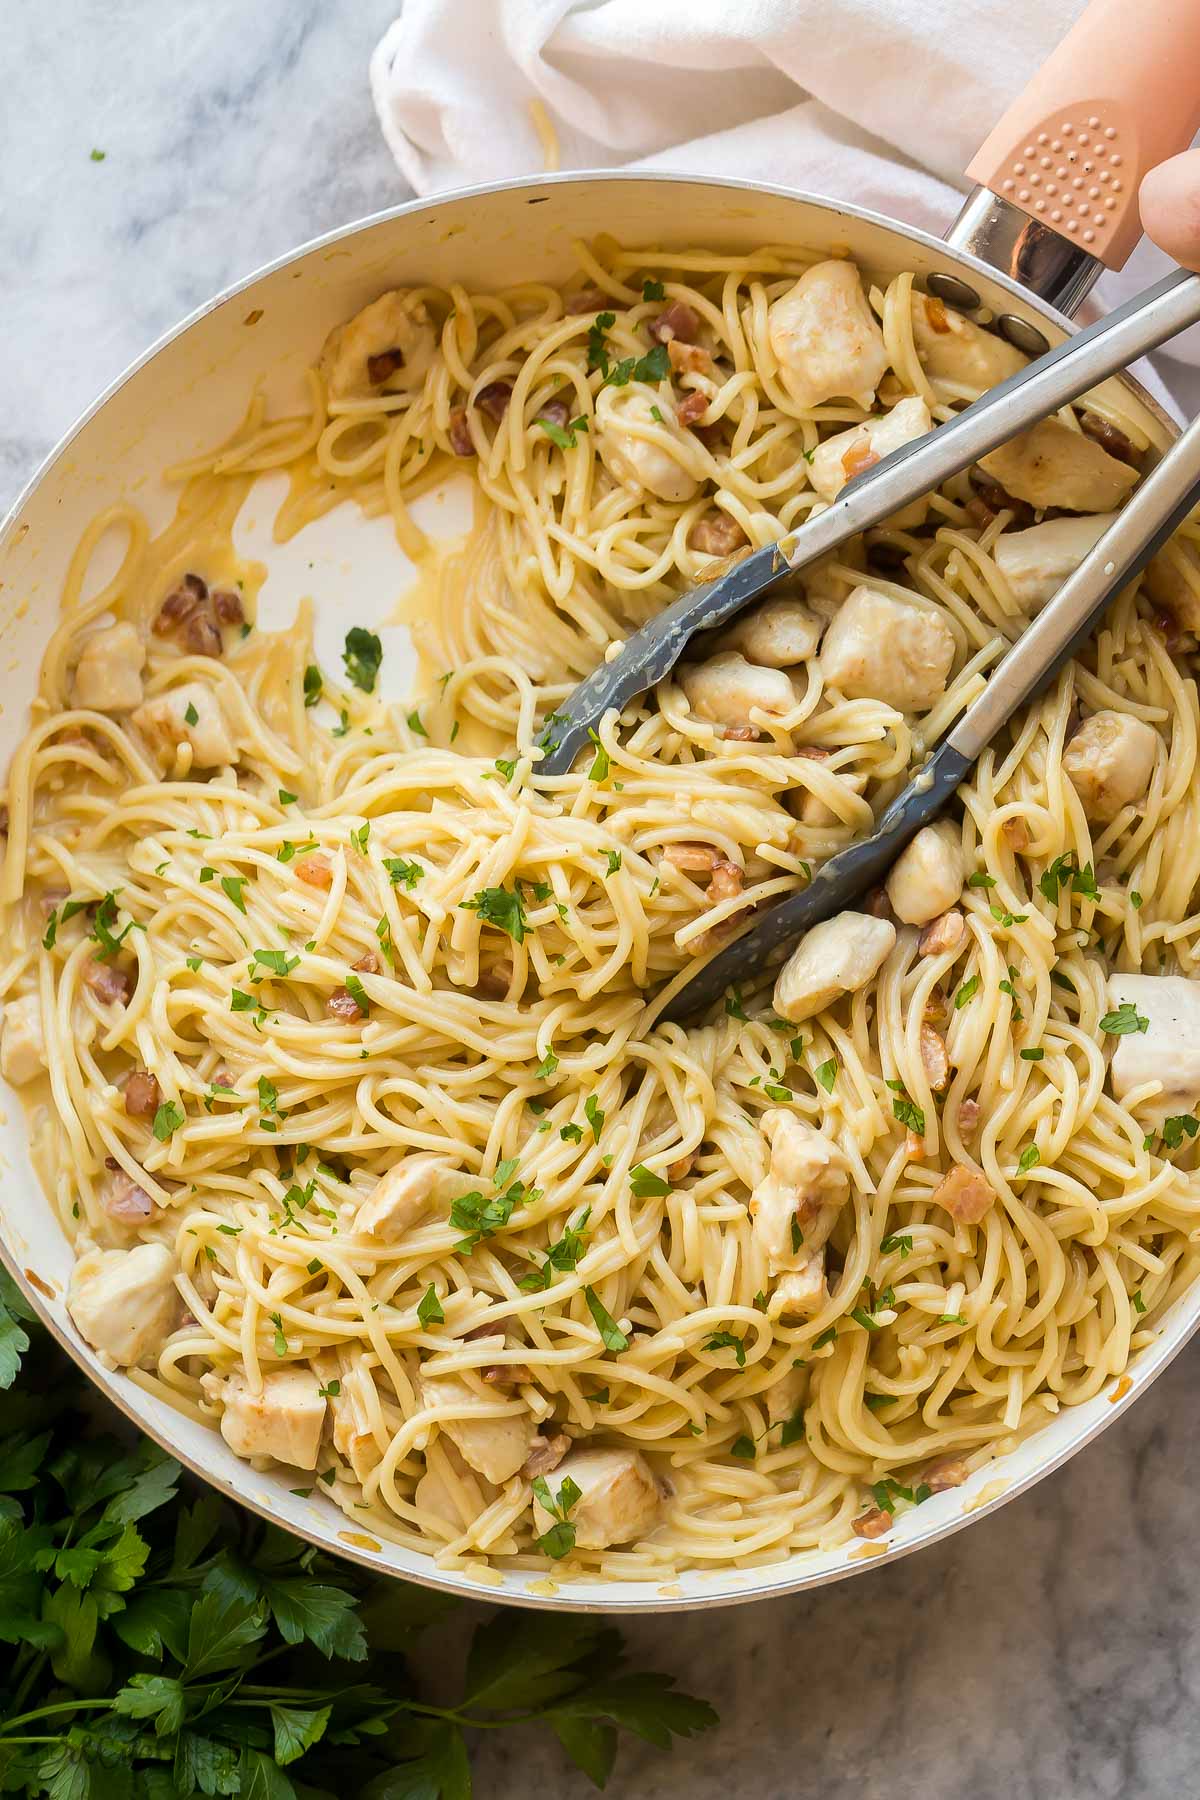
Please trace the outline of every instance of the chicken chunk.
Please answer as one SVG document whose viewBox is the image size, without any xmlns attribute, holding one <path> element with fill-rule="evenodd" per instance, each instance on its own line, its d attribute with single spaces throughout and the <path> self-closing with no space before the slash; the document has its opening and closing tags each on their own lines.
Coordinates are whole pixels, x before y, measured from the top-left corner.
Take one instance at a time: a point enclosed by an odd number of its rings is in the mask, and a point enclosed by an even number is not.
<svg viewBox="0 0 1200 1800">
<path fill-rule="evenodd" d="M 1191 1112 L 1200 1098 L 1200 982 L 1186 977 L 1115 973 L 1108 977 L 1108 1003 L 1114 1013 L 1131 1004 L 1138 1018 L 1147 1020 L 1146 1030 L 1136 1029 L 1118 1036 L 1110 1070 L 1111 1088 L 1118 1101 L 1152 1081 L 1162 1084 L 1159 1093 L 1137 1104 L 1136 1111 L 1148 1122 L 1160 1124 L 1166 1117 Z"/>
<path fill-rule="evenodd" d="M 46 1053 L 39 995 L 34 993 L 7 1002 L 3 1009 L 3 1030 L 0 1036 L 0 1073 L 11 1086 L 20 1086 L 33 1079 L 47 1067 Z"/>
<path fill-rule="evenodd" d="M 622 387 L 603 387 L 596 402 L 597 444 L 603 462 L 617 483 L 639 492 L 643 490 L 672 503 L 691 500 L 701 483 L 690 465 L 695 454 L 694 440 L 676 425 L 670 412 L 659 407 L 657 389 L 642 383 L 632 382 Z"/>
<path fill-rule="evenodd" d="M 806 410 L 832 398 L 849 398 L 867 409 L 889 364 L 881 330 L 869 306 L 857 269 L 850 261 L 830 260 L 818 264 L 806 271 L 789 290 L 772 303 L 767 318 L 768 339 L 785 389 L 798 407 Z"/>
<path fill-rule="evenodd" d="M 783 1423 L 795 1417 L 803 1402 L 807 1385 L 808 1372 L 806 1368 L 796 1368 L 793 1363 L 764 1391 L 763 1396 L 767 1417 L 771 1425 Z"/>
<path fill-rule="evenodd" d="M 575 1530 L 575 1546 L 580 1549 L 598 1549 L 643 1538 L 655 1528 L 663 1496 L 646 1459 L 635 1450 L 593 1449 L 574 1451 L 564 1459 L 548 1482 L 552 1497 L 557 1500 L 568 1477 L 581 1490 L 578 1498 L 567 1515 Z M 557 1521 L 533 1498 L 533 1527 L 540 1536 L 548 1532 Z"/>
<path fill-rule="evenodd" d="M 1181 629 L 1200 633 L 1200 565 L 1191 549 L 1179 537 L 1170 540 L 1149 562 L 1143 576 L 1144 587 L 1154 604 L 1169 614 Z"/>
<path fill-rule="evenodd" d="M 1137 471 L 1108 454 L 1097 442 L 1054 417 L 1041 422 L 980 460 L 980 467 L 1010 494 L 1037 508 L 1059 507 L 1072 512 L 1100 513 L 1113 510 L 1138 481 Z"/>
<path fill-rule="evenodd" d="M 320 1392 L 317 1377 L 307 1368 L 284 1368 L 264 1375 L 259 1392 L 253 1391 L 246 1377 L 238 1371 L 205 1390 L 222 1402 L 220 1431 L 234 1453 L 245 1458 L 264 1457 L 300 1468 L 315 1469 L 326 1415 L 326 1399 Z"/>
<path fill-rule="evenodd" d="M 764 602 L 743 616 L 720 639 L 722 649 L 739 652 L 752 664 L 773 669 L 785 669 L 805 661 L 815 653 L 824 623 L 799 600 L 782 596 Z"/>
<path fill-rule="evenodd" d="M 420 1387 L 425 1405 L 432 1407 L 453 1406 L 461 1416 L 438 1420 L 439 1428 L 457 1448 L 470 1466 L 496 1485 L 502 1484 L 520 1469 L 533 1446 L 537 1434 L 534 1420 L 527 1410 L 501 1417 L 486 1416 L 486 1410 L 493 1402 L 483 1402 L 467 1381 L 458 1375 L 430 1376 L 421 1374 Z M 485 1416 L 471 1418 L 469 1414 L 484 1410 Z"/>
<path fill-rule="evenodd" d="M 381 1452 L 372 1428 L 372 1413 L 369 1403 L 370 1375 L 362 1367 L 352 1366 L 342 1369 L 335 1358 L 328 1358 L 329 1367 L 320 1371 L 333 1423 L 333 1445 L 350 1465 L 356 1477 L 362 1482 L 381 1460 Z"/>
<path fill-rule="evenodd" d="M 749 1210 L 754 1222 L 754 1235 L 772 1274 L 802 1268 L 813 1252 L 829 1235 L 838 1211 L 849 1195 L 849 1171 L 845 1156 L 836 1144 L 786 1109 L 774 1107 L 763 1116 L 761 1128 L 771 1147 L 769 1171 L 750 1196 Z"/>
<path fill-rule="evenodd" d="M 825 1246 L 823 1245 L 806 1257 L 797 1269 L 783 1272 L 776 1283 L 773 1295 L 774 1306 L 782 1318 L 810 1317 L 819 1311 L 828 1298 L 825 1267 Z"/>
<path fill-rule="evenodd" d="M 752 710 L 773 716 L 784 716 L 796 706 L 796 696 L 789 677 L 783 670 L 759 666 L 733 650 L 717 654 L 702 664 L 685 666 L 679 670 L 678 681 L 694 712 L 701 717 L 726 726 L 752 727 Z"/>
<path fill-rule="evenodd" d="M 980 1221 L 996 1200 L 996 1193 L 979 1170 L 964 1164 L 954 1164 L 930 1197 L 931 1203 L 943 1207 L 957 1222 L 974 1224 Z"/>
<path fill-rule="evenodd" d="M 1111 821 L 1124 807 L 1143 797 L 1152 778 L 1160 742 L 1158 734 L 1150 724 L 1129 715 L 1103 709 L 1089 717 L 1065 746 L 1061 765 L 1078 792 L 1086 817 L 1097 822 Z"/>
<path fill-rule="evenodd" d="M 906 398 L 886 413 L 824 440 L 813 454 L 810 473 L 811 484 L 823 498 L 833 501 L 847 483 L 873 466 L 891 452 L 929 432 L 933 424 L 927 404 L 920 398 Z M 914 517 L 912 524 L 921 522 Z"/>
<path fill-rule="evenodd" d="M 862 585 L 854 589 L 830 624 L 821 649 L 820 666 L 825 682 L 848 698 L 876 698 L 903 712 L 925 712 L 942 693 L 954 659 L 955 641 L 949 628 L 935 612 L 902 602 Z"/>
<path fill-rule="evenodd" d="M 888 898 L 898 918 L 904 923 L 923 926 L 954 906 L 961 895 L 966 873 L 958 833 L 946 825 L 932 825 L 921 829 L 897 859 L 885 882 Z"/>
<path fill-rule="evenodd" d="M 213 768 L 234 762 L 236 749 L 218 697 L 211 688 L 199 681 L 175 687 L 146 701 L 132 715 L 132 721 L 161 760 L 172 761 L 185 743 L 192 748 L 192 767 Z"/>
<path fill-rule="evenodd" d="M 1003 532 L 991 552 L 1023 611 L 1035 612 L 1051 599 L 1068 575 L 1072 573 L 1113 521 L 1115 513 L 1105 513 L 1052 519 L 1017 532 Z"/>
<path fill-rule="evenodd" d="M 130 710 L 141 704 L 144 692 L 141 673 L 146 661 L 146 648 L 140 635 L 132 623 L 122 622 L 92 634 L 85 641 L 74 673 L 73 696 L 75 706 L 112 713 Z"/>
<path fill-rule="evenodd" d="M 911 314 L 914 343 L 921 363 L 930 380 L 951 383 L 957 389 L 978 395 L 1019 371 L 1029 361 L 1025 354 L 992 332 L 987 331 L 962 314 L 947 308 L 939 298 L 915 291 L 911 295 Z"/>
<path fill-rule="evenodd" d="M 416 1485 L 414 1500 L 416 1505 L 442 1519 L 457 1533 L 465 1529 L 482 1509 L 477 1498 L 472 1498 L 474 1490 L 482 1490 L 482 1507 L 489 1505 L 496 1494 L 492 1484 L 477 1480 L 449 1439 L 439 1444 L 442 1457 L 456 1481 L 441 1466 L 428 1466 Z"/>
<path fill-rule="evenodd" d="M 67 1309 L 84 1339 L 118 1366 L 130 1367 L 151 1361 L 173 1329 L 178 1310 L 175 1258 L 165 1244 L 141 1243 L 128 1250 L 89 1250 L 77 1261 L 72 1272 L 67 1297 Z"/>
<path fill-rule="evenodd" d="M 359 1208 L 355 1221 L 355 1231 L 388 1243 L 398 1242 L 432 1206 L 447 1165 L 432 1154 L 407 1155 L 388 1170 Z"/>
<path fill-rule="evenodd" d="M 777 1015 L 797 1023 L 809 1018 L 848 993 L 861 989 L 873 978 L 896 943 L 896 929 L 889 921 L 847 910 L 813 927 L 807 932 L 780 972 L 774 990 L 774 1008 Z"/>
<path fill-rule="evenodd" d="M 348 321 L 329 332 L 317 366 L 326 383 L 328 397 L 334 400 L 380 392 L 410 392 L 422 384 L 436 354 L 436 333 L 423 303 L 414 299 L 405 289 L 387 291 Z"/>
</svg>

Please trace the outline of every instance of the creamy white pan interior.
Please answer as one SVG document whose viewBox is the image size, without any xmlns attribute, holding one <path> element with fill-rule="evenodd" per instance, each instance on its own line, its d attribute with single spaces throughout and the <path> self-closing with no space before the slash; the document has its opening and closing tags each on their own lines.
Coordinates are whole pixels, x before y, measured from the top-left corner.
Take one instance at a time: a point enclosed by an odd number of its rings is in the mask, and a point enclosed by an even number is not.
<svg viewBox="0 0 1200 1800">
<path fill-rule="evenodd" d="M 629 247 L 652 243 L 738 249 L 785 241 L 839 252 L 882 274 L 956 267 L 944 245 L 864 216 L 786 194 L 667 177 L 554 178 L 410 207 L 320 244 L 238 288 L 164 343 L 99 405 L 57 453 L 11 517 L 0 539 L 0 758 L 6 766 L 25 724 L 42 651 L 57 617 L 60 585 L 74 545 L 93 514 L 122 496 L 136 500 L 158 527 L 176 503 L 159 472 L 221 440 L 238 424 L 254 383 L 262 382 L 274 411 L 299 398 L 303 373 L 329 329 L 388 287 L 455 280 L 492 289 L 526 279 L 563 280 L 572 268 L 570 240 L 609 231 Z M 100 1366 L 71 1324 L 62 1301 L 73 1257 L 30 1166 L 22 1108 L 14 1092 L 0 1091 L 0 1249 L 42 1317 L 101 1389 L 147 1432 L 216 1486 L 317 1544 L 407 1578 L 523 1604 L 618 1610 L 663 1610 L 748 1599 L 823 1583 L 933 1541 L 1017 1493 L 1070 1456 L 1116 1416 L 1183 1345 L 1200 1319 L 1200 1289 L 1177 1304 L 1130 1372 L 1089 1403 L 1061 1414 L 1013 1454 L 901 1516 L 887 1543 L 859 1542 L 746 1571 L 689 1571 L 667 1585 L 542 1578 L 496 1571 L 441 1573 L 429 1558 L 355 1532 L 333 1503 L 290 1493 L 286 1472 L 257 1474 L 213 1433 Z M 391 622 L 412 574 L 386 518 L 367 521 L 348 503 L 281 548 L 272 544 L 269 524 L 284 481 L 275 476 L 258 484 L 239 521 L 239 542 L 270 567 L 259 618 L 271 627 L 288 621 L 304 593 L 316 601 L 318 653 L 332 667 L 349 623 L 382 630 L 386 693 L 401 697 L 416 666 L 405 630 Z M 970 278 L 990 304 L 1054 329 L 1052 315 L 978 266 Z M 465 523 L 465 483 L 419 502 L 415 514 L 428 531 L 451 534 Z M 109 571 L 100 561 L 91 573 L 97 586 Z"/>
</svg>

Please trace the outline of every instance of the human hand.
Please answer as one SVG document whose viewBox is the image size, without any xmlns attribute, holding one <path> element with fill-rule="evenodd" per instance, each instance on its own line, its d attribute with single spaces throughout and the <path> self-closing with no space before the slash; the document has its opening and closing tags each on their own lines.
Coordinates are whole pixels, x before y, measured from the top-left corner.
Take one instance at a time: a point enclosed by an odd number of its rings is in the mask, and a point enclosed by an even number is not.
<svg viewBox="0 0 1200 1800">
<path fill-rule="evenodd" d="M 1146 233 L 1164 251 L 1182 266 L 1200 271 L 1200 147 L 1175 156 L 1150 170 L 1143 180 L 1139 192 L 1140 213 Z"/>
</svg>

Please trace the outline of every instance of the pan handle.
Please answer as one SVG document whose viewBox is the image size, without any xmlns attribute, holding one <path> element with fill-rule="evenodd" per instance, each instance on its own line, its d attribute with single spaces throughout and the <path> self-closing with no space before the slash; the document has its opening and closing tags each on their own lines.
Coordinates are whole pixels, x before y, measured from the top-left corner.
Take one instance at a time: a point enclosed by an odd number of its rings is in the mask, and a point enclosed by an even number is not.
<svg viewBox="0 0 1200 1800">
<path fill-rule="evenodd" d="M 1139 182 L 1148 169 L 1187 147 L 1200 124 L 1200 4 L 1195 0 L 1095 0 L 1009 108 L 967 167 L 976 185 L 946 240 L 992 264 L 1066 312 L 1074 311 L 1103 268 L 1122 268 L 1142 232 L 1137 203 Z"/>
</svg>

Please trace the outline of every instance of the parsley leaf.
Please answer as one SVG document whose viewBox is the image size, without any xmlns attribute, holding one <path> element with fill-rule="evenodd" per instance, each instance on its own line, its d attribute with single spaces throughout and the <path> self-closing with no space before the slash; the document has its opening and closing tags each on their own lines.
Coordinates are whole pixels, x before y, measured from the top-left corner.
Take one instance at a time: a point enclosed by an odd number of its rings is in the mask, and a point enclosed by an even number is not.
<svg viewBox="0 0 1200 1800">
<path fill-rule="evenodd" d="M 837 1077 L 839 1066 L 836 1058 L 831 1058 L 816 1068 L 815 1077 L 818 1082 L 827 1092 L 832 1093 Z"/>
<path fill-rule="evenodd" d="M 383 865 L 393 885 L 402 885 L 411 891 L 426 872 L 419 863 L 401 858 L 383 858 Z"/>
<path fill-rule="evenodd" d="M 343 660 L 347 675 L 352 684 L 368 694 L 374 691 L 383 653 L 379 636 L 360 627 L 353 627 L 347 632 L 343 652 Z"/>
<path fill-rule="evenodd" d="M 1101 1031 L 1117 1036 L 1128 1035 L 1134 1033 L 1144 1033 L 1148 1030 L 1149 1018 L 1138 1013 L 1133 1002 L 1124 1001 L 1114 1010 L 1103 1016 L 1099 1022 Z"/>
<path fill-rule="evenodd" d="M 527 925 L 527 919 L 520 894 L 500 886 L 481 890 L 471 900 L 460 903 L 461 909 L 474 911 L 483 923 L 490 924 L 504 932 L 518 943 L 524 941 Z"/>
<path fill-rule="evenodd" d="M 303 692 L 304 704 L 306 708 L 314 706 L 321 698 L 323 690 L 323 679 L 319 668 L 315 665 L 309 665 L 305 668 L 303 680 Z"/>
<path fill-rule="evenodd" d="M 726 1330 L 711 1334 L 702 1345 L 705 1350 L 712 1351 L 728 1348 L 733 1350 L 738 1368 L 746 1367 L 746 1359 L 745 1338 Z"/>
<path fill-rule="evenodd" d="M 639 1163 L 630 1170 L 630 1184 L 632 1193 L 637 1197 L 667 1196 L 672 1192 L 670 1183 L 649 1169 L 645 1164 Z"/>
<path fill-rule="evenodd" d="M 599 1331 L 605 1348 L 616 1355 L 628 1349 L 629 1340 L 605 1307 L 592 1287 L 586 1286 L 584 1290 L 585 1299 L 589 1312 Z"/>
<path fill-rule="evenodd" d="M 445 1316 L 440 1300 L 432 1283 L 430 1283 L 418 1305 L 417 1316 L 422 1329 L 428 1329 L 431 1324 L 441 1324 L 445 1322 Z"/>
<path fill-rule="evenodd" d="M 157 1107 L 152 1128 L 154 1137 L 161 1142 L 166 1142 L 185 1121 L 185 1114 L 175 1101 L 168 1101 Z"/>
</svg>

